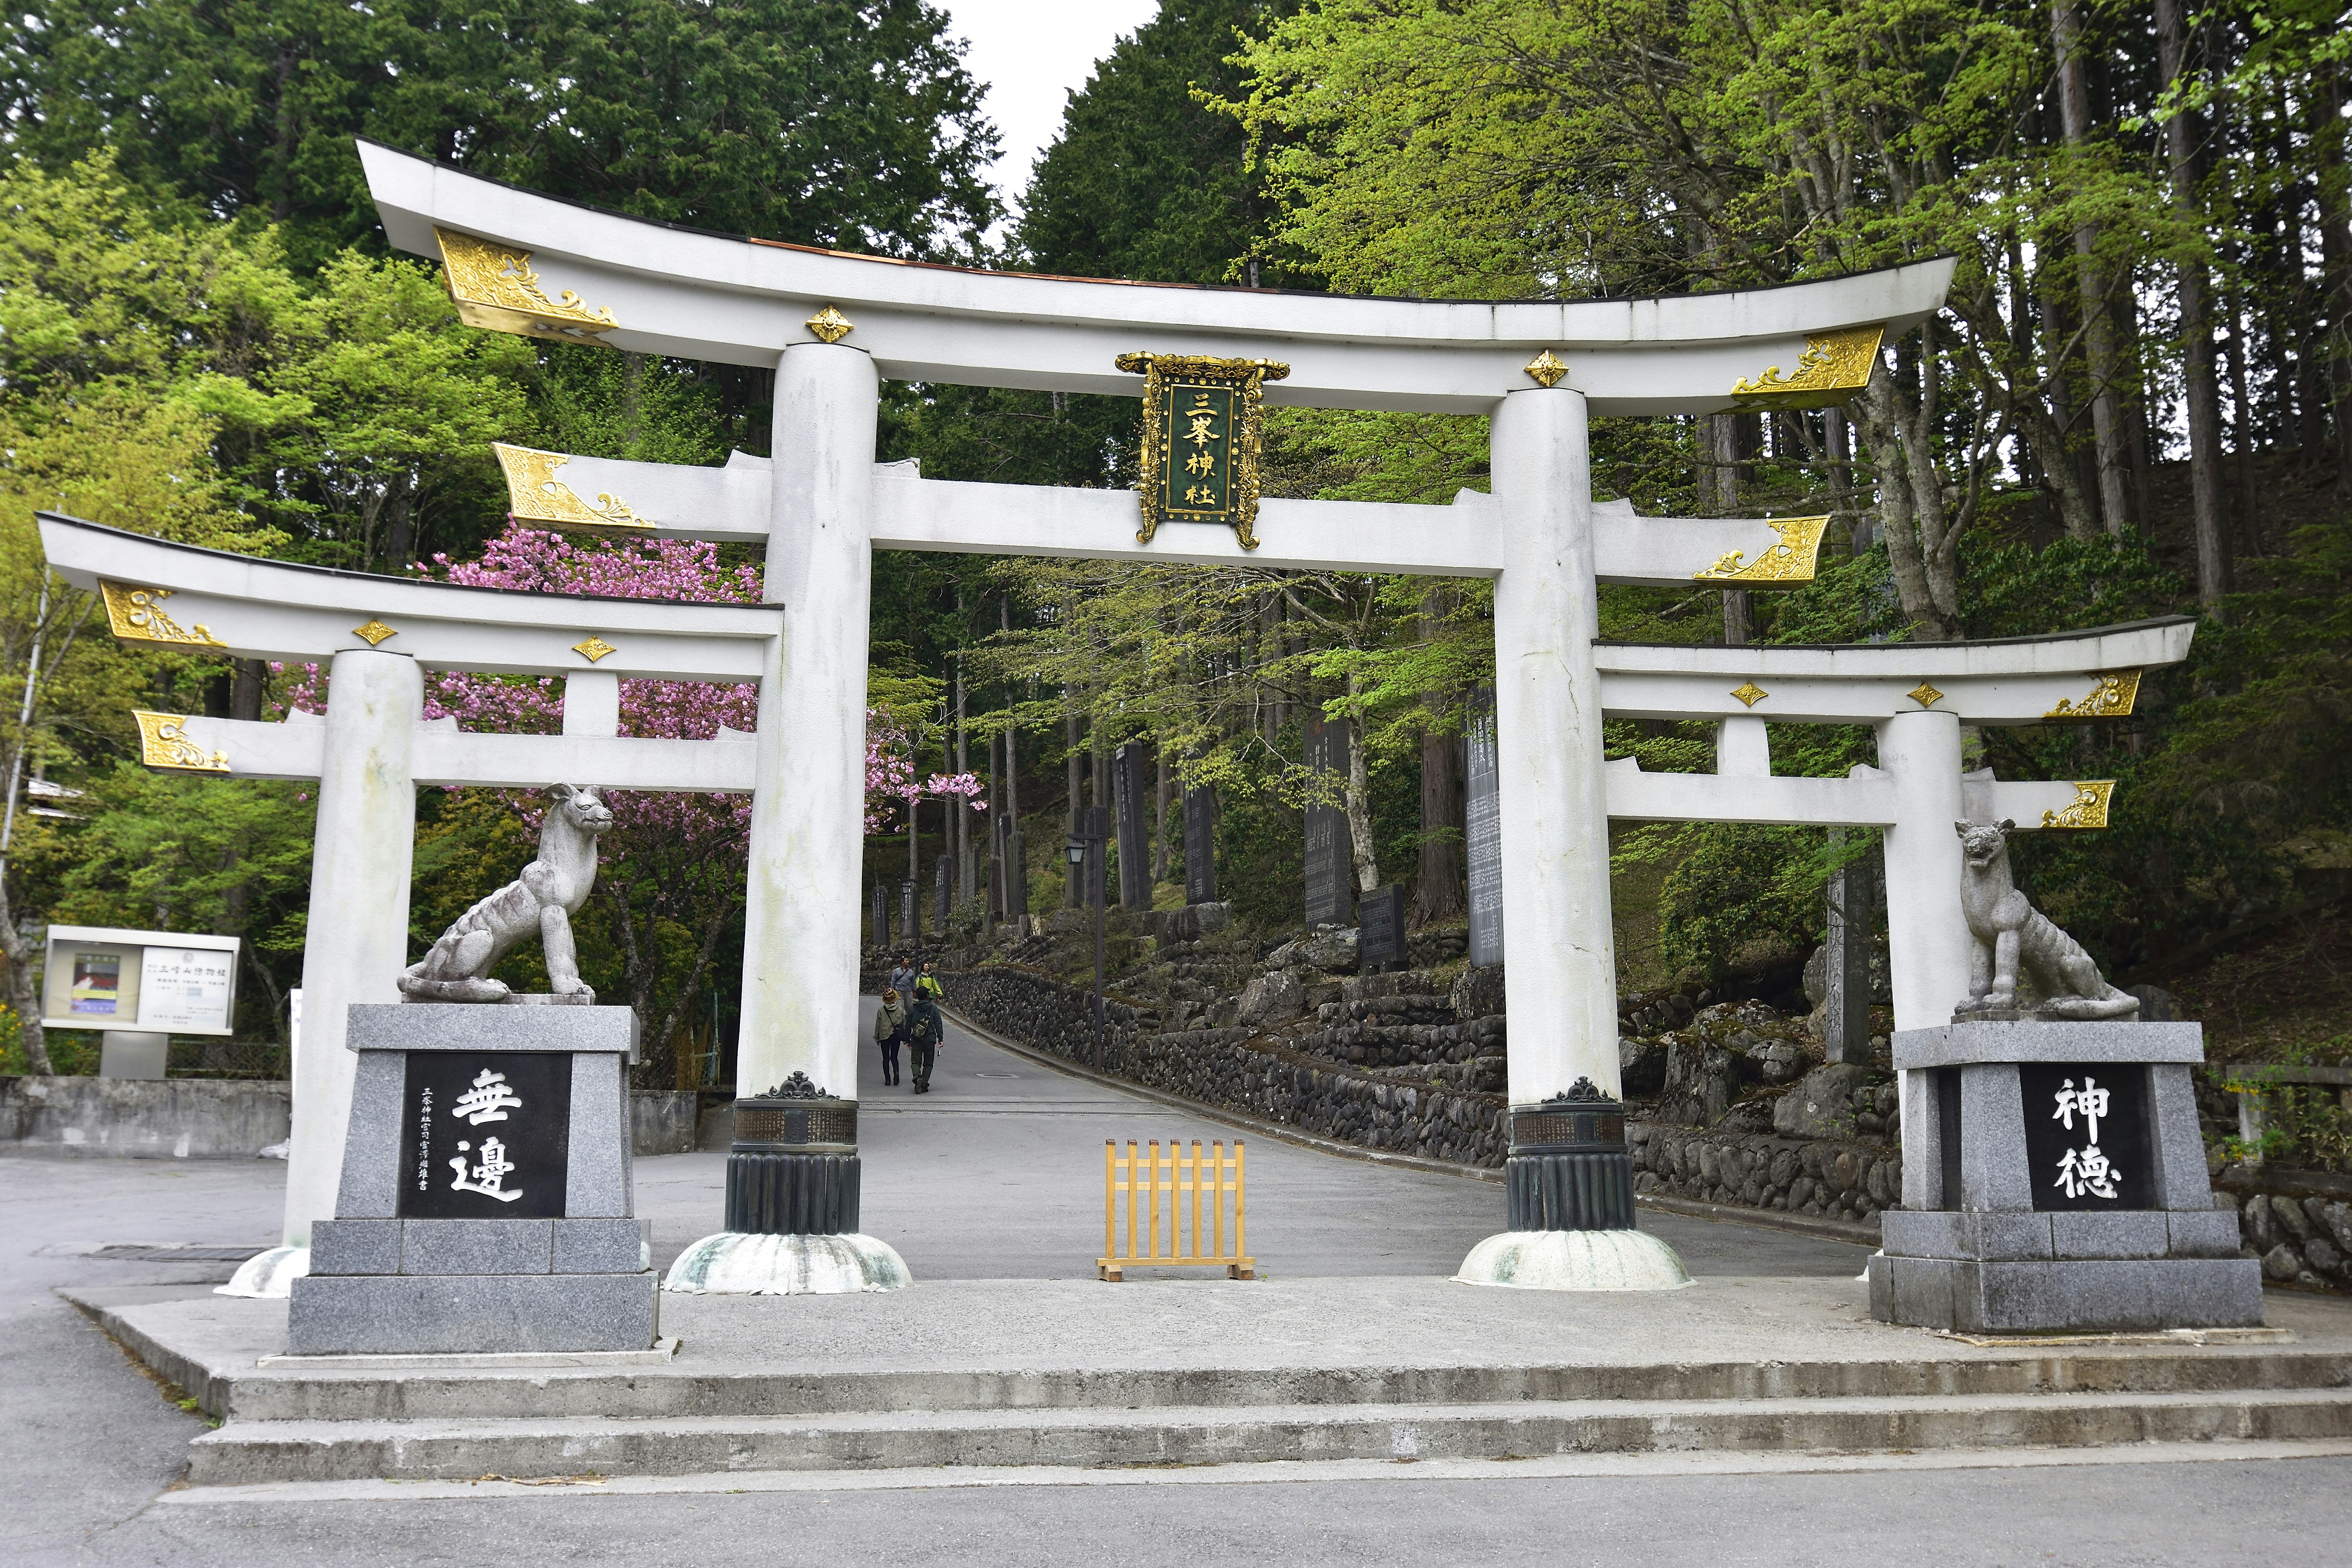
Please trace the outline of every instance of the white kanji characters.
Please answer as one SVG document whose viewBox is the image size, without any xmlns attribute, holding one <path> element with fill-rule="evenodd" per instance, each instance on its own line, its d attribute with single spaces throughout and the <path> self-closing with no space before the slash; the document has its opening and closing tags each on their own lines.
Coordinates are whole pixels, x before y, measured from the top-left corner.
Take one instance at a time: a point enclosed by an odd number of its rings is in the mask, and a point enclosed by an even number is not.
<svg viewBox="0 0 2352 1568">
<path fill-rule="evenodd" d="M 2111 1200 L 2118 1195 L 2113 1183 L 2121 1176 L 2095 1143 L 2079 1152 L 2068 1149 L 2060 1162 L 2058 1177 L 2053 1184 L 2063 1188 L 2069 1198 L 2078 1198 L 2085 1192 Z"/>
<path fill-rule="evenodd" d="M 506 1110 L 522 1106 L 521 1099 L 508 1083 L 503 1074 L 486 1068 L 477 1078 L 470 1088 L 457 1098 L 452 1114 L 465 1119 L 473 1126 L 488 1121 L 508 1120 Z"/>
<path fill-rule="evenodd" d="M 504 1178 L 517 1167 L 507 1160 L 505 1147 L 500 1140 L 493 1136 L 484 1140 L 478 1163 L 474 1165 L 468 1180 L 468 1162 L 462 1155 L 451 1158 L 447 1163 L 456 1173 L 450 1190 L 472 1192 L 510 1204 L 524 1194 L 520 1187 L 509 1191 L 503 1187 Z M 470 1149 L 468 1142 L 461 1141 L 456 1145 L 461 1152 Z"/>
<path fill-rule="evenodd" d="M 2109 1090 L 2097 1087 L 2095 1079 L 2086 1074 L 2082 1088 L 2076 1090 L 2071 1078 L 2065 1079 L 2055 1097 L 2056 1104 L 2053 1119 L 2061 1121 L 2070 1132 L 2074 1130 L 2074 1116 L 2078 1113 L 2084 1117 L 2089 1142 L 2095 1146 L 2098 1142 L 2098 1121 L 2108 1115 Z"/>
</svg>

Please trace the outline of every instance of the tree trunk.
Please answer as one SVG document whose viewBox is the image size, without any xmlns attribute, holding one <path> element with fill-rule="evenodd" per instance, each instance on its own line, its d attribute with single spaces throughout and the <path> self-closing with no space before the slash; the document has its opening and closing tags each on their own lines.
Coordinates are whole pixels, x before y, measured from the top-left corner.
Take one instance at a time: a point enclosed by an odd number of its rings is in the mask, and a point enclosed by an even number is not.
<svg viewBox="0 0 2352 1568">
<path fill-rule="evenodd" d="M 2209 303 L 2209 274 L 2201 260 L 2189 260 L 2178 267 L 2177 287 L 2184 354 L 2183 364 L 2189 439 L 2193 520 L 2198 558 L 2200 602 L 2211 615 L 2228 590 L 2229 564 L 2222 483 L 2220 398 Z M 2185 111 L 2174 116 L 2166 125 L 2168 162 L 2174 199 L 2187 214 L 2197 211 L 2202 126 L 2200 118 Z M 2187 68 L 2184 0 L 2156 0 L 2155 12 L 2161 77 L 2167 88 L 2179 79 Z"/>
<path fill-rule="evenodd" d="M 2328 325 L 2326 371 L 2333 418 L 2336 453 L 2334 495 L 2338 504 L 2352 504 L 2352 212 L 2351 170 L 2346 164 L 2342 66 L 2326 68 L 2313 110 L 2312 145 L 2323 259 L 2323 309 Z"/>
<path fill-rule="evenodd" d="M 2107 307 L 2105 280 L 2096 258 L 2098 228 L 2085 223 L 2074 229 L 2078 289 L 2084 314 L 2097 467 L 2097 485 L 2104 523 L 2109 535 L 2121 537 L 2128 526 L 2126 442 L 2119 395 L 2119 371 L 2112 318 Z M 2080 17 L 2074 0 L 2053 0 L 2052 16 L 2064 140 L 2069 147 L 2080 149 L 2088 142 L 2092 118 L 2084 65 Z"/>
<path fill-rule="evenodd" d="M 974 895 L 974 871 L 971 842 L 969 797 L 955 797 L 947 808 L 954 827 L 954 844 L 958 902 L 967 900 Z M 956 774 L 969 773 L 968 734 L 966 721 L 966 694 L 963 662 L 959 653 L 954 669 L 955 715 L 954 743 Z M 958 596 L 959 621 L 961 622 L 962 596 Z"/>
<path fill-rule="evenodd" d="M 2235 443 L 2235 475 L 2238 494 L 2235 546 L 2240 552 L 2260 555 L 2262 551 L 2253 458 L 2259 441 L 2259 421 L 2253 410 L 2250 393 L 2246 317 L 2238 290 L 2232 286 L 2226 305 L 2231 332 L 2227 346 L 2233 411 L 2232 426 Z"/>
<path fill-rule="evenodd" d="M 35 976 L 42 954 L 20 931 L 6 885 L 5 860 L 0 862 L 0 951 L 6 956 L 8 1004 L 20 1021 L 20 1036 L 28 1075 L 50 1076 L 55 1072 L 47 1048 Z"/>
<path fill-rule="evenodd" d="M 1083 769 L 1075 687 L 1065 685 L 1066 776 L 1067 808 L 1067 837 L 1075 842 L 1081 827 Z M 1082 877 L 1074 869 L 1066 868 L 1065 908 L 1079 908 Z"/>
<path fill-rule="evenodd" d="M 1369 894 L 1381 884 L 1370 807 L 1364 724 L 1359 713 L 1351 711 L 1347 722 L 1349 754 L 1345 805 L 1351 840 L 1352 858 L 1360 892 Z M 1351 670 L 1347 683 L 1351 700 L 1360 695 L 1360 677 Z"/>
<path fill-rule="evenodd" d="M 1009 721 L 1004 731 L 1004 833 L 1009 835 L 1017 830 L 1019 820 L 1017 751 L 1015 742 L 1016 727 Z M 1003 630 L 1010 634 L 1009 596 L 1000 598 L 1000 624 Z"/>
<path fill-rule="evenodd" d="M 1460 778 L 1460 739 L 1444 725 L 1449 693 L 1433 688 L 1423 693 L 1423 721 L 1421 732 L 1421 828 L 1412 922 L 1421 926 L 1460 919 L 1465 911 L 1462 857 L 1465 830 Z M 1422 598 L 1422 636 L 1424 643 L 1433 643 L 1441 632 L 1444 616 L 1453 601 L 1445 589 L 1431 589 Z"/>
</svg>

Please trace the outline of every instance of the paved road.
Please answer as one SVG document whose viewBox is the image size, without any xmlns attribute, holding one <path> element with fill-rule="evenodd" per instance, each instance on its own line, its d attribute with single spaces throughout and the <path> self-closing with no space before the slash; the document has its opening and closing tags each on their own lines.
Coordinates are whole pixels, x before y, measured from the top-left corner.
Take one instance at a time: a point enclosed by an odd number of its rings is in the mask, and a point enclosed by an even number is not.
<svg viewBox="0 0 2352 1568">
<path fill-rule="evenodd" d="M 1674 1459 L 1624 1474 L 1520 1479 L 1500 1464 L 1470 1479 L 1434 1464 L 1337 1480 L 1327 1471 L 1192 1471 L 1149 1481 L 1128 1471 L 1010 1487 L 799 1480 L 793 1491 L 537 1492 L 523 1497 L 221 1502 L 170 1491 L 198 1425 L 49 1289 L 60 1284 L 177 1283 L 192 1290 L 226 1275 L 226 1265 L 100 1260 L 87 1250 L 104 1242 L 264 1243 L 275 1237 L 284 1167 L 268 1163 L 0 1161 L 0 1563 L 515 1567 L 547 1563 L 707 1565 L 712 1560 L 975 1564 L 1224 1563 L 1793 1563 L 1906 1554 L 1946 1564 L 2339 1563 L 2352 1517 L 2352 1458 L 1744 1475 L 1685 1473 Z M 1088 1274 L 1099 1239 L 1099 1157 L 1104 1137 L 1231 1137 L 1230 1131 L 1000 1052 L 960 1033 L 944 1048 L 935 1093 L 920 1099 L 884 1089 L 870 1058 L 860 1074 L 868 1224 L 930 1279 Z M 1500 1226 L 1498 1189 L 1251 1141 L 1252 1248 L 1270 1273 L 1343 1275 L 1450 1272 L 1470 1243 Z M 1700 1274 L 1826 1274 L 1856 1268 L 1860 1249 L 1745 1226 L 1645 1215 Z M 639 1194 L 665 1257 L 719 1223 L 720 1155 L 643 1160 Z"/>
</svg>

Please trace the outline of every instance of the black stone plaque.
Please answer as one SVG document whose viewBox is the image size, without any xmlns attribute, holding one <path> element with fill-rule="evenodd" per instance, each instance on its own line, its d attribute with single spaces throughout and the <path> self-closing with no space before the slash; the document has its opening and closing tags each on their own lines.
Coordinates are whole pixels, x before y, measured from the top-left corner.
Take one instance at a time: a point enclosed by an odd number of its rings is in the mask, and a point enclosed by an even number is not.
<svg viewBox="0 0 2352 1568">
<path fill-rule="evenodd" d="M 1470 963 L 1484 967 L 1504 962 L 1498 757 L 1492 689 L 1483 689 L 1471 694 L 1465 734 L 1465 844 L 1467 868 Z"/>
<path fill-rule="evenodd" d="M 917 883 L 911 877 L 901 883 L 900 892 L 899 933 L 902 940 L 919 940 L 919 934 L 917 922 L 918 906 Z"/>
<path fill-rule="evenodd" d="M 873 945 L 880 948 L 888 944 L 888 911 L 886 889 L 877 882 L 872 889 L 871 930 Z"/>
<path fill-rule="evenodd" d="M 1352 853 L 1345 809 L 1338 801 L 1338 792 L 1349 766 L 1348 731 L 1345 724 L 1329 724 L 1319 715 L 1310 715 L 1305 721 L 1306 764 L 1314 775 L 1318 796 L 1306 810 L 1306 923 L 1311 928 L 1322 925 L 1348 926 L 1353 923 Z"/>
<path fill-rule="evenodd" d="M 1215 799 L 1213 788 L 1206 786 L 1187 787 L 1183 795 L 1183 833 L 1187 903 L 1194 905 L 1217 901 L 1214 835 L 1215 831 Z"/>
<path fill-rule="evenodd" d="M 547 1218 L 565 1215 L 572 1057 L 562 1052 L 413 1052 L 406 1053 L 398 1215 L 421 1218 Z"/>
<path fill-rule="evenodd" d="M 935 929 L 943 938 L 947 932 L 952 898 L 952 862 L 943 854 L 935 865 Z"/>
<path fill-rule="evenodd" d="M 2038 1210 L 2122 1210 L 2156 1208 L 2148 1071 L 2145 1065 L 2081 1064 L 2023 1064 L 2019 1067 L 2026 1146 L 2034 1207 Z"/>
<path fill-rule="evenodd" d="M 1360 906 L 1360 966 L 1365 973 L 1404 963 L 1407 957 L 1402 890 L 1392 884 L 1382 886 L 1365 895 Z"/>
<path fill-rule="evenodd" d="M 1142 742 L 1130 742 L 1118 748 L 1111 759 L 1119 870 L 1118 879 L 1119 905 L 1124 910 L 1149 910 L 1152 903 L 1151 868 L 1143 805 L 1146 747 Z"/>
</svg>

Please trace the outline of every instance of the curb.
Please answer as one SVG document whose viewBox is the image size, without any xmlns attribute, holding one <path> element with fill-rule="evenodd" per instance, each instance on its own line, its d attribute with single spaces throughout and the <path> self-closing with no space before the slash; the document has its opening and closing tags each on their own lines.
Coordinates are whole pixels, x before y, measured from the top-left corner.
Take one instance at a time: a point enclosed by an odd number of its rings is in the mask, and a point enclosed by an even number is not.
<svg viewBox="0 0 2352 1568">
<path fill-rule="evenodd" d="M 1738 1223 L 1876 1248 L 1882 1245 L 1878 1226 L 1712 1203 L 1662 1194 L 1636 1193 L 1635 1205 L 1704 1220 Z"/>
</svg>

